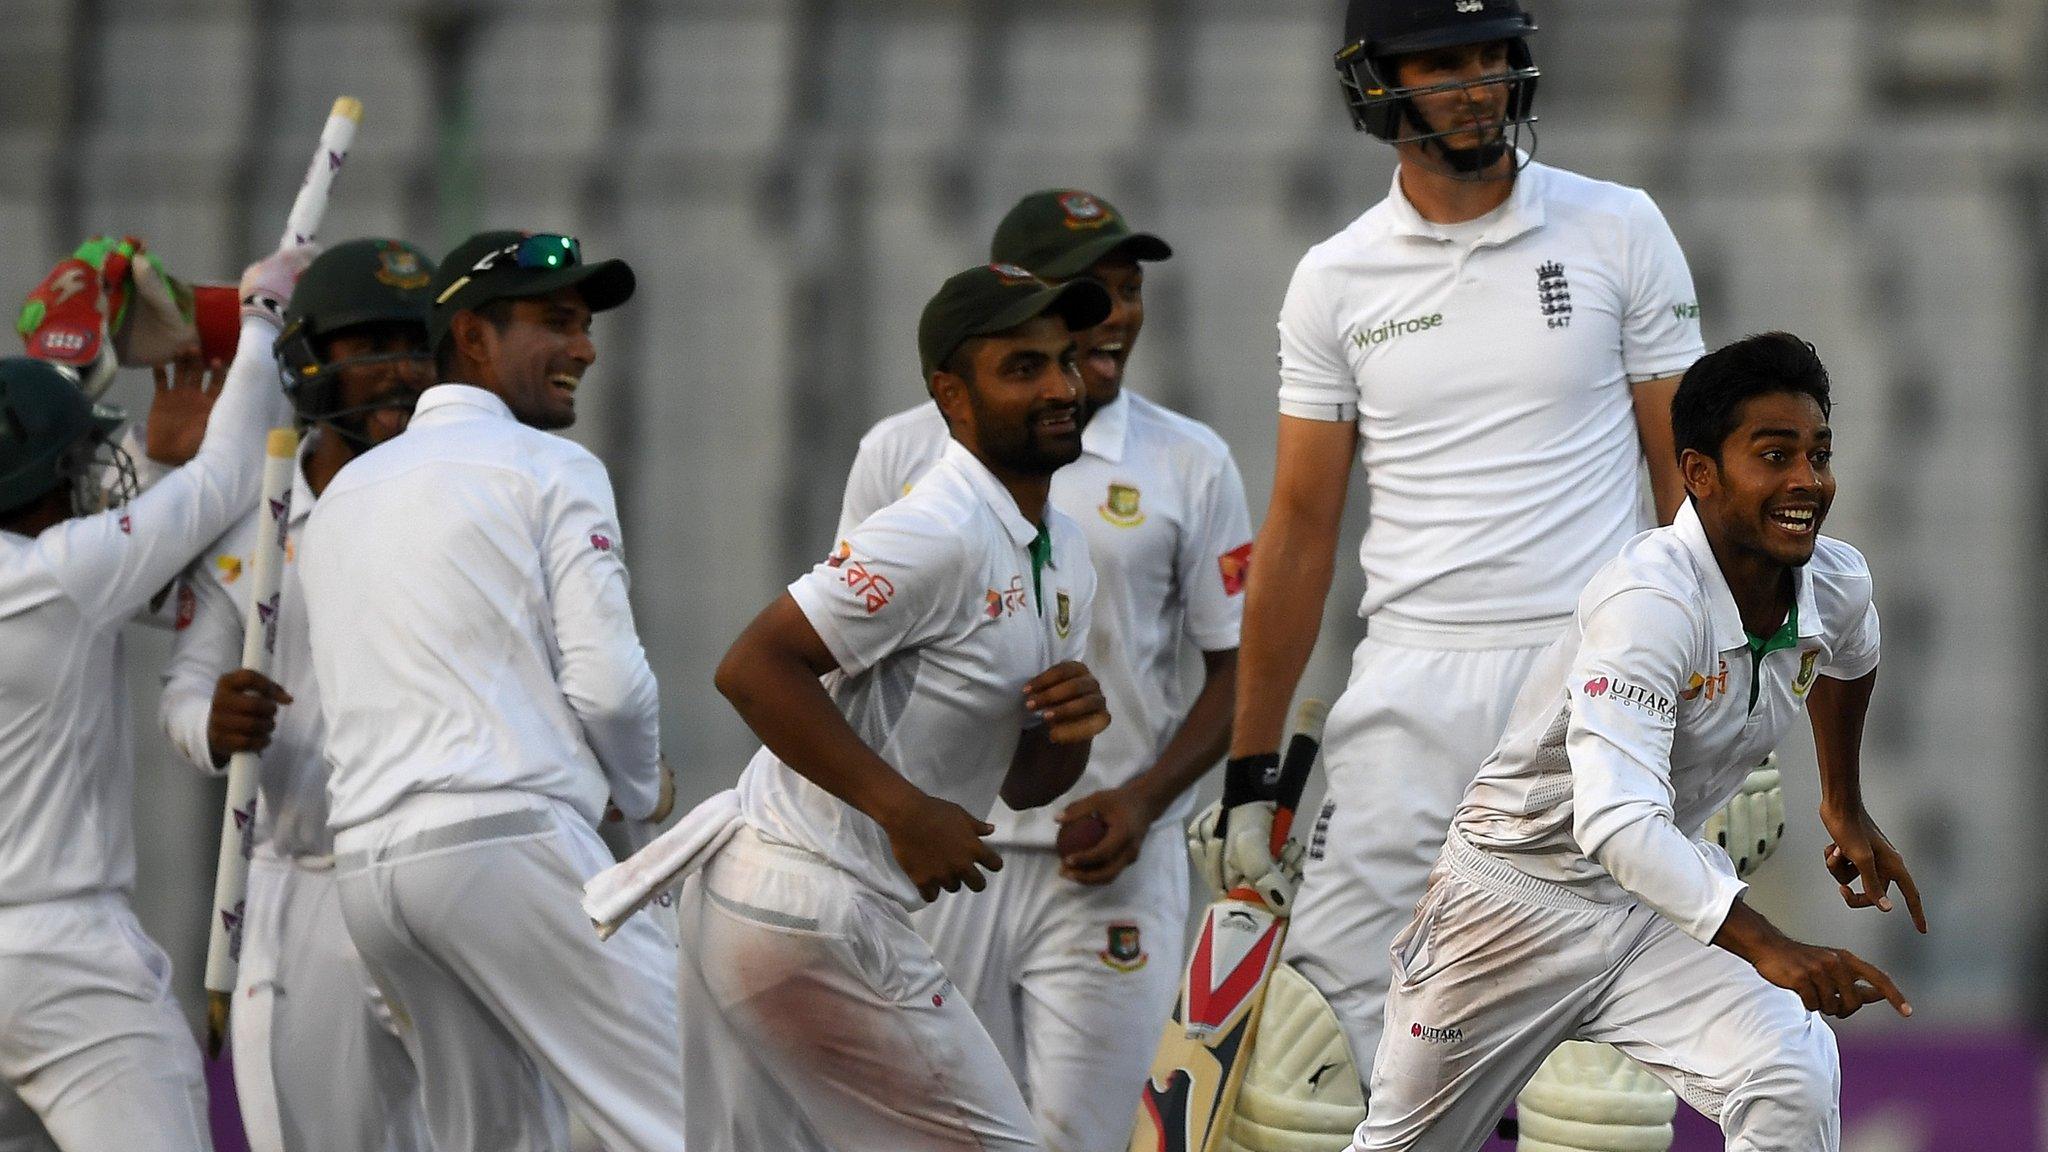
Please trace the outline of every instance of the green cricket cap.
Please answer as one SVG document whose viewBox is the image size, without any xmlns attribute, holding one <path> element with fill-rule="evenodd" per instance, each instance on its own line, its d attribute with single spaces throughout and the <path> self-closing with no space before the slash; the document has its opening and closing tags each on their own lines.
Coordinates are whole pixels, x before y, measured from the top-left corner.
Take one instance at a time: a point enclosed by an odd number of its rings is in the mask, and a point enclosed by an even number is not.
<svg viewBox="0 0 2048 1152">
<path fill-rule="evenodd" d="M 429 334 L 432 345 L 438 346 L 456 312 L 474 309 L 493 300 L 541 297 L 568 287 L 578 287 L 585 302 L 595 314 L 622 305 L 633 296 L 637 279 L 627 262 L 616 258 L 588 265 L 582 261 L 579 241 L 567 235 L 495 229 L 477 234 L 462 242 L 442 260 L 428 287 L 431 304 Z"/>
<path fill-rule="evenodd" d="M 1105 199 L 1083 190 L 1067 188 L 1036 191 L 1020 198 L 998 225 L 991 246 L 991 260 L 1024 267 L 1049 280 L 1066 280 L 1083 274 L 1106 257 L 1121 252 L 1143 262 L 1170 259 L 1173 249 L 1157 236 L 1132 230 L 1123 215 Z"/>
<path fill-rule="evenodd" d="M 922 369 L 927 382 L 951 354 L 969 338 L 1005 332 L 1048 312 L 1060 315 L 1071 331 L 1084 331 L 1105 321 L 1113 308 L 1108 291 L 1092 279 L 1077 279 L 1053 286 L 1014 264 L 992 263 L 963 271 L 948 278 L 923 309 L 918 328 L 918 345 Z"/>
</svg>

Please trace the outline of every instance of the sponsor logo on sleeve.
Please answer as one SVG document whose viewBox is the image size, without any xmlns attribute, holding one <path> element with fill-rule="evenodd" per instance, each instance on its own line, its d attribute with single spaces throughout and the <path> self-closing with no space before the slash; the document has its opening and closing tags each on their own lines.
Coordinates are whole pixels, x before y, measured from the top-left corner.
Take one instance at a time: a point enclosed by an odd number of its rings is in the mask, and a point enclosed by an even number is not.
<svg viewBox="0 0 2048 1152">
<path fill-rule="evenodd" d="M 1818 658 L 1820 654 L 1819 649 L 1807 649 L 1802 652 L 1799 671 L 1792 686 L 1795 695 L 1803 698 L 1812 686 L 1818 671 Z"/>
<path fill-rule="evenodd" d="M 130 514 L 124 511 L 118 518 L 118 526 L 121 532 L 125 535 L 132 534 L 133 528 L 133 522 Z"/>
<path fill-rule="evenodd" d="M 196 616 L 196 595 L 190 584 L 182 580 L 176 585 L 174 627 L 177 632 L 187 630 L 192 624 Z"/>
<path fill-rule="evenodd" d="M 1700 317 L 1700 306 L 1695 302 L 1684 302 L 1671 305 L 1671 311 L 1675 319 L 1686 321 L 1697 321 Z"/>
<path fill-rule="evenodd" d="M 600 533 L 592 533 L 589 538 L 592 548 L 599 552 L 609 552 L 613 550 L 613 541 L 607 535 Z"/>
<path fill-rule="evenodd" d="M 1111 482 L 1108 487 L 1105 503 L 1098 506 L 1098 512 L 1104 520 L 1115 526 L 1127 528 L 1139 526 L 1146 520 L 1140 504 L 1140 490 L 1132 485 Z"/>
<path fill-rule="evenodd" d="M 879 573 L 870 571 L 862 562 L 848 559 L 838 566 L 843 581 L 860 601 L 868 614 L 873 615 L 888 605 L 895 592 L 893 582 Z"/>
<path fill-rule="evenodd" d="M 1119 972 L 1134 972 L 1144 967 L 1150 958 L 1141 945 L 1140 926 L 1132 922 L 1117 922 L 1108 925 L 1106 948 L 1097 955 L 1105 965 Z"/>
<path fill-rule="evenodd" d="M 1218 556 L 1218 563 L 1223 589 L 1227 596 L 1236 596 L 1243 592 L 1248 577 L 1254 543 L 1247 542 Z"/>
<path fill-rule="evenodd" d="M 1617 676 L 1598 676 L 1587 681 L 1583 687 L 1584 695 L 1592 699 L 1608 698 L 1641 711 L 1655 718 L 1670 720 L 1675 717 L 1675 705 L 1672 700 L 1643 685 L 1625 680 Z"/>
</svg>

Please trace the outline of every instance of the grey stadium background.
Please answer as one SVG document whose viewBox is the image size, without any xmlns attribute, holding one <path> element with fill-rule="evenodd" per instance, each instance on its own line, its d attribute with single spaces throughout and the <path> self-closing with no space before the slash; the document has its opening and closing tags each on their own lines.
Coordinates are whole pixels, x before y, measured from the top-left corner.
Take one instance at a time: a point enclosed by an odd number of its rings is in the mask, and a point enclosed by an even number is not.
<svg viewBox="0 0 2048 1152">
<path fill-rule="evenodd" d="M 995 218 L 1023 191 L 1058 184 L 1098 190 L 1180 253 L 1153 272 L 1133 387 L 1213 424 L 1234 445 L 1257 518 L 1272 474 L 1274 312 L 1298 256 L 1386 193 L 1393 153 L 1348 129 L 1329 64 L 1341 5 L 1320 0 L 0 0 L 0 282 L 24 295 L 59 256 L 96 231 L 143 235 L 177 275 L 226 280 L 273 239 L 332 98 L 357 94 L 368 109 L 323 235 L 398 234 L 438 252 L 482 225 L 560 229 L 637 266 L 641 295 L 598 324 L 599 357 L 574 435 L 609 462 L 624 509 L 640 626 L 663 684 L 666 742 L 688 800 L 729 784 L 754 744 L 711 687 L 710 669 L 746 619 L 830 544 L 841 484 L 861 430 L 921 397 L 912 336 L 917 310 L 943 276 L 982 257 Z M 1810 750 L 1802 732 L 1786 749 L 1789 837 L 1757 885 L 1765 912 L 1885 964 L 1921 1010 L 1909 1026 L 1868 1012 L 1841 1030 L 1974 1029 L 2038 1034 L 2048 1015 L 2048 911 L 2037 846 L 2048 820 L 2043 585 L 2048 391 L 2048 6 L 2033 0 L 1537 0 L 1542 160 L 1650 189 L 1671 220 L 1698 278 L 1708 345 L 1779 326 L 1815 341 L 1837 380 L 1840 496 L 1829 530 L 1863 547 L 1876 569 L 1889 642 L 1865 757 L 1869 793 L 1926 891 L 1934 935 L 1914 940 L 1902 917 L 1850 916 L 1822 874 Z M 177 959 L 181 989 L 196 1006 L 219 791 L 176 760 L 152 723 L 164 637 L 130 636 L 139 770 L 140 916 Z M 1356 635 L 1357 566 L 1343 562 L 1308 688 L 1334 693 Z M 115 394 L 140 412 L 147 376 L 129 372 Z"/>
</svg>

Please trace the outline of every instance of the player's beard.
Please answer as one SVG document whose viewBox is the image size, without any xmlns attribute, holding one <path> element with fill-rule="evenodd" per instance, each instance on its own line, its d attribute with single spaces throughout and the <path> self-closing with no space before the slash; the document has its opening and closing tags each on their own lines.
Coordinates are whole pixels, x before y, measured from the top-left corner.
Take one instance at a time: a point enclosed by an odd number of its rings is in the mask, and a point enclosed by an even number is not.
<svg viewBox="0 0 2048 1152">
<path fill-rule="evenodd" d="M 1480 143 L 1466 147 L 1451 146 L 1448 136 L 1440 136 L 1410 101 L 1405 110 L 1407 120 L 1418 136 L 1429 137 L 1420 141 L 1424 151 L 1431 153 L 1447 167 L 1449 175 L 1468 180 L 1485 179 L 1488 173 L 1509 151 L 1505 120 L 1496 120 L 1485 123 L 1477 129 L 1485 135 Z"/>
<path fill-rule="evenodd" d="M 1020 420 L 1007 421 L 990 410 L 971 387 L 967 396 L 975 419 L 979 452 L 990 464 L 1021 475 L 1047 476 L 1078 459 L 1081 453 L 1081 432 L 1084 416 L 1080 399 L 1068 404 L 1048 403 L 1034 404 Z M 1072 433 L 1048 434 L 1040 422 L 1041 418 L 1061 408 L 1071 410 L 1074 427 Z"/>
</svg>

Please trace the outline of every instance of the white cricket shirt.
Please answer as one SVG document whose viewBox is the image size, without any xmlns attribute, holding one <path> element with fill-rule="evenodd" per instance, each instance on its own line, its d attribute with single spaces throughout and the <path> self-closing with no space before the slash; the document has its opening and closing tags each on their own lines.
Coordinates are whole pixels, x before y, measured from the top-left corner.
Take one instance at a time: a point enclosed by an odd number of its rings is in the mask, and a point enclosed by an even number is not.
<svg viewBox="0 0 2048 1152">
<path fill-rule="evenodd" d="M 1702 942 L 1712 941 L 1742 885 L 1724 851 L 1694 839 L 1706 819 L 1737 793 L 1745 777 L 1801 715 L 1816 675 L 1857 680 L 1879 663 L 1879 626 L 1868 566 L 1853 546 L 1820 536 L 1811 562 L 1797 570 L 1793 615 L 1773 637 L 1751 639 L 1689 500 L 1672 526 L 1638 535 L 1584 589 L 1571 628 L 1538 659 L 1517 699 L 1506 732 L 1462 800 L 1453 825 L 1466 840 L 1538 878 L 1597 891 L 1617 884 Z"/>
<path fill-rule="evenodd" d="M 1646 193 L 1531 162 L 1520 174 L 1506 203 L 1484 218 L 1456 225 L 1430 224 L 1406 200 L 1397 177 L 1388 197 L 1302 258 L 1279 316 L 1279 410 L 1290 417 L 1357 422 L 1371 515 L 1359 552 L 1368 582 L 1360 614 L 1395 622 L 1410 631 L 1496 634 L 1503 643 L 1553 635 L 1592 572 L 1646 523 L 1639 476 L 1642 458 L 1629 384 L 1679 374 L 1703 353 L 1695 293 L 1685 259 L 1661 214 Z"/>
<path fill-rule="evenodd" d="M 528 793 L 559 799 L 596 825 L 609 793 L 628 818 L 645 818 L 657 803 L 659 746 L 657 686 L 634 627 L 614 497 L 604 467 L 591 453 L 569 440 L 519 424 L 501 398 L 480 388 L 443 383 L 424 392 L 405 434 L 351 461 L 326 489 L 304 528 L 299 569 L 326 738 L 331 826 L 337 833 L 375 819 L 412 794 Z"/>
<path fill-rule="evenodd" d="M 293 696 L 293 703 L 280 706 L 271 742 L 260 755 L 254 850 L 272 857 L 331 856 L 333 838 L 327 826 L 327 778 L 318 686 L 312 668 L 303 590 L 298 577 L 298 547 L 303 528 L 316 500 L 302 469 L 314 441 L 310 437 L 301 445 L 290 496 L 270 678 Z M 181 578 L 175 594 L 176 616 L 172 657 L 164 672 L 158 719 L 174 746 L 192 765 L 211 775 L 225 770 L 214 767 L 207 732 L 218 678 L 240 666 L 250 595 L 254 551 L 270 517 L 259 507 L 206 550 Z"/>
<path fill-rule="evenodd" d="M 1092 415 L 1083 433 L 1083 456 L 1054 474 L 1050 502 L 1082 527 L 1098 580 L 1086 660 L 1102 687 L 1114 723 L 1094 741 L 1088 768 L 1073 789 L 1047 807 L 1020 813 L 999 802 L 990 816 L 998 843 L 1051 848 L 1058 834 L 1054 818 L 1071 800 L 1121 784 L 1152 767 L 1184 719 L 1201 682 L 1181 662 L 1190 652 L 1238 648 L 1244 583 L 1251 557 L 1252 535 L 1242 481 L 1226 444 L 1208 427 L 1128 391 Z M 942 413 L 929 401 L 881 421 L 864 438 L 847 482 L 840 534 L 902 495 L 951 443 Z M 1159 822 L 1185 823 L 1194 803 L 1189 789 L 1162 815 Z"/>
<path fill-rule="evenodd" d="M 265 430 L 286 417 L 270 350 L 277 331 L 268 321 L 249 319 L 241 327 L 237 351 L 197 455 L 121 508 L 64 521 L 31 538 L 0 530 L 0 798 L 0 907 L 132 888 L 135 868 L 132 836 L 134 763 L 119 629 L 258 499 Z"/>
<path fill-rule="evenodd" d="M 827 559 L 790 585 L 788 591 L 840 666 L 823 681 L 859 737 L 914 786 L 977 813 L 991 810 L 1024 729 L 1039 723 L 1023 706 L 1023 686 L 1056 663 L 1085 658 L 1096 581 L 1084 536 L 1075 522 L 1051 506 L 1044 515 L 1050 546 L 1042 564 L 1033 557 L 1039 534 L 1001 483 L 963 446 L 951 441 L 913 492 L 858 524 Z M 738 785 L 744 817 L 763 837 L 811 851 L 910 909 L 925 903 L 896 862 L 885 833 L 872 819 L 819 788 L 763 748 L 749 763 Z"/>
</svg>

